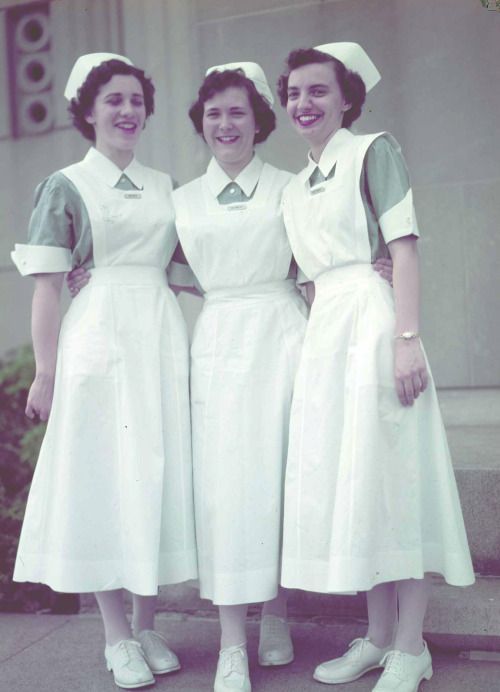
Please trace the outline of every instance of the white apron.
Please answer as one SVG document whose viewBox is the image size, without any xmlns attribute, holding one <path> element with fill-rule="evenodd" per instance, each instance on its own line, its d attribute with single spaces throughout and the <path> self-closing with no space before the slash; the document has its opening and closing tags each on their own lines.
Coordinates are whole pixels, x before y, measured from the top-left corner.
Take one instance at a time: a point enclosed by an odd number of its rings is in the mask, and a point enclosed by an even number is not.
<svg viewBox="0 0 500 692">
<path fill-rule="evenodd" d="M 450 584 L 467 585 L 474 580 L 463 520 L 447 443 L 432 378 L 428 387 L 411 408 L 400 405 L 396 394 L 393 367 L 394 306 L 391 286 L 372 270 L 366 218 L 358 185 L 364 157 L 373 136 L 355 137 L 339 151 L 334 178 L 309 190 L 305 183 L 295 180 L 286 192 L 285 220 L 294 255 L 307 276 L 315 281 L 316 295 L 311 312 L 295 388 L 290 427 L 290 444 L 286 475 L 282 585 L 323 592 L 368 590 L 378 583 L 410 578 L 422 578 L 425 572 L 440 572 Z"/>
<path fill-rule="evenodd" d="M 188 380 L 188 345 L 185 324 L 176 300 L 166 282 L 165 267 L 177 243 L 167 177 L 151 169 L 144 169 L 144 191 L 128 193 L 104 185 L 87 160 L 62 170 L 80 192 L 91 220 L 95 267 L 89 283 L 72 302 L 61 325 L 53 405 L 31 489 L 20 541 L 14 577 L 18 581 L 44 582 L 57 591 L 84 592 L 126 588 L 135 594 L 154 595 L 159 584 L 173 583 L 196 577 Z"/>
<path fill-rule="evenodd" d="M 290 177 L 265 164 L 253 200 L 242 204 L 220 206 L 202 178 L 174 192 L 177 231 L 187 259 L 206 293 L 204 306 L 197 322 L 191 352 L 191 388 L 196 525 L 201 596 L 225 605 L 265 601 L 276 597 L 279 580 L 281 539 L 283 474 L 287 450 L 288 426 L 293 383 L 306 323 L 306 307 L 292 280 L 286 280 L 291 260 L 291 254 L 280 211 L 281 191 Z"/>
</svg>

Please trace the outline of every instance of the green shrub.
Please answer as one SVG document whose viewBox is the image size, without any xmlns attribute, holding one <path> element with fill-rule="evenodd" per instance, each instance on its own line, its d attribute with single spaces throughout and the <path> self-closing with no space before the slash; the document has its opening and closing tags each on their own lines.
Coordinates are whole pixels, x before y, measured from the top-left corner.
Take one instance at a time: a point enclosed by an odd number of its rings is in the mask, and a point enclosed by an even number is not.
<svg viewBox="0 0 500 692">
<path fill-rule="evenodd" d="M 45 423 L 34 423 L 27 418 L 24 411 L 28 392 L 34 373 L 34 361 L 31 346 L 24 346 L 6 354 L 0 361 L 0 610 L 10 610 L 28 612 L 49 606 L 52 598 L 50 588 L 37 584 L 18 584 L 12 582 L 12 575 L 19 536 L 29 487 L 45 430 Z"/>
</svg>

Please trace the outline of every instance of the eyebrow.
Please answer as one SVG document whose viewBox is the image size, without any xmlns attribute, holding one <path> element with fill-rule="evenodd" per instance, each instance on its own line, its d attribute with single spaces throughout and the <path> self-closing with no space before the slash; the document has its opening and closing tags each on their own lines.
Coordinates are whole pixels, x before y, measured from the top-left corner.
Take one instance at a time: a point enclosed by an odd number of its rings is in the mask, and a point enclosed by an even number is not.
<svg viewBox="0 0 500 692">
<path fill-rule="evenodd" d="M 318 84 L 313 84 L 308 86 L 307 88 L 309 89 L 320 88 L 328 88 L 328 84 L 322 83 L 316 83 Z M 291 91 L 292 90 L 297 90 L 300 88 L 297 86 L 291 86 L 287 88 Z"/>
<path fill-rule="evenodd" d="M 112 92 L 110 93 L 105 95 L 104 98 L 119 96 L 123 96 L 123 92 Z M 138 92 L 131 93 L 133 97 L 137 97 L 144 98 L 144 95 Z"/>
</svg>

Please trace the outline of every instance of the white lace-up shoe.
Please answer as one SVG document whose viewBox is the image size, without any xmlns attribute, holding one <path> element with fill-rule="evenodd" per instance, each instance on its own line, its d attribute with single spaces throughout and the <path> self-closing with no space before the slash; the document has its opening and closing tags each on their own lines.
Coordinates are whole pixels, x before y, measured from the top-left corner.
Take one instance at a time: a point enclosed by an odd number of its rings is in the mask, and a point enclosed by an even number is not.
<svg viewBox="0 0 500 692">
<path fill-rule="evenodd" d="M 144 657 L 141 646 L 139 642 L 131 639 L 119 641 L 117 644 L 105 647 L 105 657 L 108 670 L 113 672 L 114 680 L 116 685 L 121 688 L 128 689 L 133 689 L 143 687 L 154 684 L 155 680 L 151 671 Z"/>
<path fill-rule="evenodd" d="M 428 680 L 432 677 L 433 672 L 432 665 L 432 660 L 426 644 L 424 641 L 424 649 L 422 653 L 416 656 L 397 650 L 392 650 L 385 655 L 383 660 L 384 670 L 372 692 L 418 692 L 420 684 L 423 679 Z"/>
<path fill-rule="evenodd" d="M 293 661 L 294 657 L 293 644 L 291 639 L 288 625 L 285 619 L 272 615 L 264 615 L 261 620 L 260 627 L 260 635 L 258 651 L 258 661 L 261 666 L 277 666 L 289 664 Z"/>
<path fill-rule="evenodd" d="M 136 636 L 141 645 L 147 663 L 154 674 L 164 674 L 180 670 L 180 664 L 178 658 L 174 652 L 168 647 L 166 639 L 160 634 L 152 630 L 143 630 Z"/>
<path fill-rule="evenodd" d="M 341 657 L 325 662 L 317 666 L 313 675 L 314 679 L 325 684 L 337 684 L 350 682 L 356 680 L 371 670 L 382 667 L 382 660 L 386 654 L 390 649 L 390 647 L 380 648 L 376 647 L 368 638 L 357 638 L 350 643 L 348 651 Z"/>
<path fill-rule="evenodd" d="M 245 644 L 229 647 L 221 650 L 219 654 L 216 676 L 214 684 L 214 692 L 223 692 L 232 691 L 251 692 L 251 686 L 249 676 L 247 652 Z"/>
</svg>

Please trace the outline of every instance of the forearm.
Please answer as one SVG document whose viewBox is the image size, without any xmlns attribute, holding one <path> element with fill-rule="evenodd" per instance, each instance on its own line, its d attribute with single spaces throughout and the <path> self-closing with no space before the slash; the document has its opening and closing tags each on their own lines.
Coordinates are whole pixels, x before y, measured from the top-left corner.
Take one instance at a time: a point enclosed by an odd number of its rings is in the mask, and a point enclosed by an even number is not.
<svg viewBox="0 0 500 692">
<path fill-rule="evenodd" d="M 43 274 L 35 276 L 35 287 L 32 304 L 32 311 L 31 328 L 36 367 L 36 377 L 44 376 L 53 377 L 56 365 L 57 347 L 60 325 L 60 296 L 63 279 L 63 273 Z"/>
<path fill-rule="evenodd" d="M 404 332 L 414 332 L 419 333 L 420 321 L 420 276 L 418 250 L 415 236 L 408 236 L 391 242 L 389 248 L 393 262 L 393 281 L 395 308 L 395 336 Z"/>
</svg>

